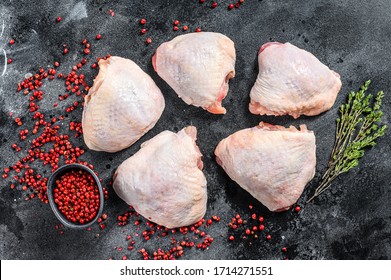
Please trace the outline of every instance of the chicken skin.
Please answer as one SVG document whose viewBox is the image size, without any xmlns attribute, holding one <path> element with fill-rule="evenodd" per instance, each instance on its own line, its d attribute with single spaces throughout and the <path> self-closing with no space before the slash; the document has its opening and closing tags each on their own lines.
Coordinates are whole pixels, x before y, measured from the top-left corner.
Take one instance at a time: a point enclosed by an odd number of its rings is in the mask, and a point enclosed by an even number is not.
<svg viewBox="0 0 391 280">
<path fill-rule="evenodd" d="M 94 84 L 85 99 L 82 122 L 84 141 L 89 148 L 96 151 L 117 152 L 130 146 L 140 138 L 154 126 L 160 117 L 165 107 L 165 103 L 164 98 L 160 90 L 152 79 L 138 66 L 132 60 L 114 56 L 106 60 L 100 59 L 99 64 L 100 69 L 98 75 L 94 81 Z"/>
<path fill-rule="evenodd" d="M 250 93 L 250 100 L 249 109 L 251 113 L 262 115 L 272 115 L 279 116 L 288 114 L 297 119 L 300 115 L 314 116 L 328 110 L 332 107 L 341 88 L 341 82 L 339 74 L 331 70 L 325 65 L 320 62 L 314 55 L 289 43 L 284 44 L 275 42 L 271 42 L 263 45 L 260 49 L 258 55 L 259 73 L 255 83 Z"/>
<path fill-rule="evenodd" d="M 221 106 L 222 100 L 226 97 L 228 90 L 228 81 L 235 76 L 235 65 L 236 55 L 233 41 L 224 35 L 219 33 L 207 32 L 201 32 L 177 36 L 174 39 L 159 46 L 152 60 L 153 66 L 158 75 L 167 82 L 184 102 L 204 109 L 214 114 L 226 114 L 226 109 Z"/>
<path fill-rule="evenodd" d="M 315 137 L 312 131 L 307 130 L 306 126 L 302 125 L 299 130 L 292 126 L 288 128 L 261 122 L 258 126 L 251 128 L 241 130 L 229 136 L 221 141 L 215 149 L 216 160 L 222 167 L 232 180 L 236 182 L 264 205 L 271 211 L 283 211 L 289 209 L 291 205 L 296 202 L 302 193 L 306 184 L 314 177 L 316 161 L 316 152 Z"/>
<path fill-rule="evenodd" d="M 207 199 L 207 181 L 202 171 L 203 165 L 201 159 L 202 155 L 195 141 L 197 131 L 194 126 L 189 126 L 176 133 L 165 130 L 153 138 L 143 143 L 140 150 L 121 164 L 115 172 L 113 187 L 118 196 L 130 205 L 134 207 L 136 211 L 151 221 L 169 228 L 187 226 L 197 222 L 205 215 Z"/>
</svg>

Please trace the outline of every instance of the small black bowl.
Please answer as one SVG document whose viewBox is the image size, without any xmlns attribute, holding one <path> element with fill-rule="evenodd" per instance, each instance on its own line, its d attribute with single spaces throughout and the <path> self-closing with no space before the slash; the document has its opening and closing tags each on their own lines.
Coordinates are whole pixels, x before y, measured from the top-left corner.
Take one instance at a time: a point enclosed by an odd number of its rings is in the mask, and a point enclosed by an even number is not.
<svg viewBox="0 0 391 280">
<path fill-rule="evenodd" d="M 77 229 L 83 229 L 88 227 L 95 223 L 102 214 L 103 210 L 104 200 L 104 196 L 103 189 L 99 180 L 99 179 L 96 175 L 91 169 L 84 165 L 80 164 L 68 164 L 62 166 L 55 171 L 50 177 L 48 181 L 47 188 L 47 194 L 48 198 L 51 208 L 55 215 L 60 221 L 64 225 L 70 228 Z M 56 203 L 54 202 L 54 198 L 53 191 L 55 187 L 55 181 L 64 173 L 70 170 L 83 170 L 87 172 L 92 175 L 98 188 L 100 196 L 100 203 L 99 210 L 95 218 L 88 223 L 82 224 L 74 223 L 70 221 L 61 213 L 57 207 Z"/>
</svg>

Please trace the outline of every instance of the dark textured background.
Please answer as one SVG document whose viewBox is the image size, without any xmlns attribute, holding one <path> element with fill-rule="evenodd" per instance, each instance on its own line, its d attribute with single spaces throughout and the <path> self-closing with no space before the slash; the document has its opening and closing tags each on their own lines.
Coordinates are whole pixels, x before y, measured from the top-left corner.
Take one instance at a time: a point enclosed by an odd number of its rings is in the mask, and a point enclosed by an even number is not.
<svg viewBox="0 0 391 280">
<path fill-rule="evenodd" d="M 118 164 L 136 152 L 142 142 L 167 129 L 176 131 L 191 123 L 198 128 L 198 143 L 204 155 L 205 171 L 208 182 L 208 217 L 214 213 L 223 219 L 206 230 L 216 239 L 208 251 L 186 250 L 184 259 L 282 259 L 281 247 L 287 246 L 289 259 L 389 259 L 391 255 L 390 133 L 378 141 L 378 145 L 367 152 L 359 167 L 337 179 L 332 188 L 313 203 L 305 205 L 306 200 L 317 185 L 326 165 L 333 143 L 337 108 L 345 99 L 349 90 L 356 90 L 367 79 L 372 79 L 371 91 L 384 90 L 384 122 L 389 124 L 391 75 L 391 4 L 390 0 L 346 1 L 331 0 L 315 1 L 281 0 L 246 1 L 240 8 L 229 12 L 226 8 L 231 1 L 218 1 L 219 5 L 214 11 L 209 8 L 211 0 L 202 5 L 195 1 L 37 1 L 0 0 L 0 21 L 5 20 L 6 28 L 0 44 L 14 60 L 0 81 L 0 167 L 4 169 L 24 154 L 13 153 L 10 145 L 18 141 L 17 126 L 8 116 L 11 111 L 16 116 L 24 116 L 25 126 L 31 128 L 31 122 L 27 116 L 28 99 L 21 93 L 15 94 L 16 85 L 28 73 L 35 73 L 40 66 L 47 67 L 57 60 L 62 64 L 59 70 L 66 72 L 82 57 L 81 39 L 86 38 L 92 40 L 92 57 L 102 56 L 108 53 L 132 59 L 156 81 L 166 98 L 166 108 L 156 127 L 130 148 L 114 155 L 89 151 L 81 158 L 94 164 L 106 187 Z M 214 161 L 213 151 L 219 140 L 240 129 L 256 125 L 260 120 L 285 125 L 306 123 L 315 133 L 317 141 L 317 164 L 315 177 L 305 190 L 299 202 L 303 209 L 299 214 L 288 211 L 284 213 L 271 213 L 227 177 Z M 126 248 L 125 233 L 135 233 L 134 225 L 121 228 L 116 225 L 116 216 L 127 210 L 127 206 L 109 188 L 110 198 L 105 204 L 105 211 L 109 216 L 106 230 L 101 230 L 95 225 L 90 232 L 65 230 L 63 235 L 53 228 L 58 222 L 48 206 L 37 199 L 25 202 L 22 191 L 9 189 L 11 179 L 1 180 L 0 197 L 0 259 L 96 259 L 119 258 L 125 254 L 130 258 L 141 258 L 136 250 L 119 252 L 113 248 L 120 245 Z M 249 93 L 257 74 L 257 52 L 260 45 L 273 40 L 292 43 L 311 52 L 332 69 L 341 74 L 343 86 L 334 106 L 330 111 L 315 117 L 302 117 L 296 120 L 289 117 L 263 117 L 251 115 L 248 110 Z M 228 97 L 222 102 L 229 112 L 223 116 L 212 115 L 198 108 L 186 105 L 153 70 L 150 59 L 159 44 L 183 32 L 172 32 L 172 22 L 176 19 L 187 24 L 192 32 L 197 26 L 206 31 L 222 32 L 235 42 L 237 52 L 236 77 L 231 81 Z M 249 202 L 254 205 L 254 211 L 265 216 L 266 232 L 273 234 L 272 242 L 266 242 L 263 234 L 251 244 L 238 238 L 233 242 L 227 242 L 229 220 L 238 212 L 247 218 L 252 212 L 248 208 Z M 74 101 L 73 97 L 52 107 L 58 95 L 64 93 L 64 84 L 58 80 L 45 83 L 43 89 L 46 93 L 40 109 L 46 116 L 63 114 L 64 108 Z M 165 240 L 154 238 L 146 243 L 137 238 L 135 248 L 169 249 L 169 237 Z M 140 36 L 138 20 L 143 17 L 148 20 L 147 29 L 153 43 L 147 47 L 144 42 L 146 36 Z M 60 123 L 66 130 L 70 120 L 81 121 L 82 108 L 78 108 Z M 82 71 L 90 82 L 97 71 L 86 66 Z M 70 52 L 66 57 L 61 54 L 63 42 L 69 44 Z M 95 43 L 94 36 L 102 33 L 103 39 Z M 59 24 L 53 23 L 59 14 L 64 20 Z M 11 37 L 17 41 L 11 48 L 7 43 Z M 84 145 L 80 138 L 72 141 L 77 145 Z M 114 18 L 107 13 L 110 8 L 115 12 Z"/>
</svg>

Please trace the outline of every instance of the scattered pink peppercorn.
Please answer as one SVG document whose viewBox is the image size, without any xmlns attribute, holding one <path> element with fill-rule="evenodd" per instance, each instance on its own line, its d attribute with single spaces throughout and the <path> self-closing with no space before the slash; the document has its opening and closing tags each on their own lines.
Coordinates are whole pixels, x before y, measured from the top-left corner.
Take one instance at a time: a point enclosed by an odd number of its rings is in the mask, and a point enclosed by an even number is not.
<svg viewBox="0 0 391 280">
<path fill-rule="evenodd" d="M 296 212 L 299 212 L 301 210 L 300 206 L 296 206 L 295 209 Z"/>
<path fill-rule="evenodd" d="M 230 241 L 233 241 L 234 240 L 234 236 L 232 234 L 229 238 Z"/>
<path fill-rule="evenodd" d="M 145 23 L 146 25 L 146 19 L 141 19 L 140 22 L 140 24 L 144 25 Z"/>
<path fill-rule="evenodd" d="M 179 23 L 179 20 L 175 20 L 173 24 L 175 25 L 179 25 L 180 21 Z"/>
<path fill-rule="evenodd" d="M 59 15 L 56 19 L 56 20 L 58 23 L 62 21 L 62 19 Z"/>
<path fill-rule="evenodd" d="M 217 7 L 217 2 L 213 2 L 211 6 L 212 10 L 213 9 Z"/>
<path fill-rule="evenodd" d="M 197 28 L 196 27 L 195 32 L 201 32 L 201 28 Z"/>
<path fill-rule="evenodd" d="M 63 51 L 63 53 L 64 55 L 68 53 L 69 52 L 68 48 L 64 48 Z"/>
<path fill-rule="evenodd" d="M 287 252 L 287 248 L 285 247 L 284 247 L 280 250 L 285 253 Z"/>
<path fill-rule="evenodd" d="M 184 25 L 186 26 L 183 26 L 183 31 L 187 31 L 188 30 L 188 26 Z"/>
<path fill-rule="evenodd" d="M 272 238 L 272 236 L 271 235 L 267 235 L 266 238 L 269 242 Z"/>
<path fill-rule="evenodd" d="M 102 38 L 101 34 L 97 34 L 96 36 L 96 40 L 100 40 Z"/>
<path fill-rule="evenodd" d="M 178 29 L 178 26 L 174 26 L 173 29 L 174 31 L 178 31 L 179 27 Z"/>
<path fill-rule="evenodd" d="M 7 64 L 10 64 L 14 61 L 10 58 L 7 59 Z"/>
<path fill-rule="evenodd" d="M 142 29 L 141 30 L 141 34 L 144 34 L 148 31 L 144 28 Z"/>
<path fill-rule="evenodd" d="M 199 0 L 199 4 L 200 2 L 201 4 L 205 2 L 205 0 Z"/>
<path fill-rule="evenodd" d="M 15 41 L 14 39 L 10 39 L 9 44 L 12 45 L 16 42 Z"/>
<path fill-rule="evenodd" d="M 152 43 L 152 39 L 148 37 L 146 40 L 146 42 L 147 44 L 151 44 Z"/>
<path fill-rule="evenodd" d="M 229 3 L 228 10 L 232 10 L 234 8 L 234 4 L 230 4 Z"/>
</svg>

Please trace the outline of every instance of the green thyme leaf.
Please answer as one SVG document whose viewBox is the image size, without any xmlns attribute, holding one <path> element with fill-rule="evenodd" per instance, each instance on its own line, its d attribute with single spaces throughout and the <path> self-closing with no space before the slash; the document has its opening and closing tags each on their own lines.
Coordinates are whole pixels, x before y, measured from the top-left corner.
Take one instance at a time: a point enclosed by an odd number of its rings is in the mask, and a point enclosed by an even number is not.
<svg viewBox="0 0 391 280">
<path fill-rule="evenodd" d="M 382 100 L 384 96 L 384 91 L 379 91 L 373 103 L 373 94 L 365 94 L 371 82 L 369 79 L 360 88 L 359 92 L 350 92 L 348 96 L 348 100 L 346 104 L 342 104 L 339 109 L 340 116 L 336 120 L 336 136 L 334 145 L 327 168 L 323 176 L 320 184 L 315 191 L 314 195 L 307 201 L 309 202 L 318 196 L 330 187 L 333 180 L 343 173 L 345 173 L 359 165 L 359 159 L 365 155 L 365 148 L 376 146 L 376 140 L 384 135 L 387 129 L 386 125 L 379 126 L 383 115 L 381 110 Z"/>
</svg>

